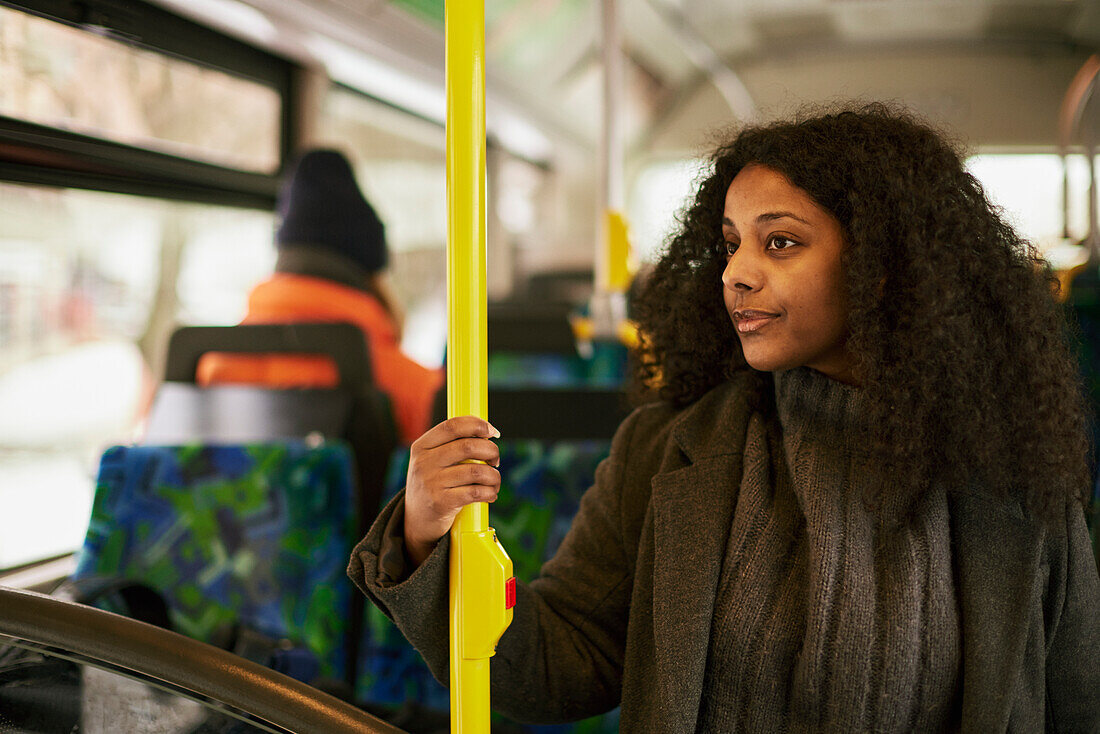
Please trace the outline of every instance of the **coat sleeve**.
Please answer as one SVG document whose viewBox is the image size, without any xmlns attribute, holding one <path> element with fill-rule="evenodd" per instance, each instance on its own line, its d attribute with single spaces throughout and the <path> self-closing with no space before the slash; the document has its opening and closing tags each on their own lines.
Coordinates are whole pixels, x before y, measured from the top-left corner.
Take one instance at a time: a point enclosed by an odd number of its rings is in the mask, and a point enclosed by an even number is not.
<svg viewBox="0 0 1100 734">
<path fill-rule="evenodd" d="M 533 723 L 556 723 L 576 720 L 607 711 L 619 705 L 627 622 L 633 584 L 632 571 L 636 548 L 624 528 L 624 518 L 639 514 L 638 503 L 624 514 L 624 470 L 633 451 L 629 448 L 643 409 L 632 414 L 616 432 L 610 455 L 597 468 L 594 485 L 586 492 L 570 530 L 554 558 L 545 564 L 538 579 L 529 584 L 518 583 L 513 622 L 504 634 L 491 661 L 492 707 L 518 721 Z M 359 588 L 393 620 L 426 661 L 437 680 L 448 686 L 448 539 L 444 539 L 424 563 L 403 582 L 388 587 L 379 583 L 379 557 L 387 522 L 404 498 L 400 494 L 380 515 L 365 538 L 354 551 L 348 572 Z"/>
<path fill-rule="evenodd" d="M 1078 504 L 1068 510 L 1064 550 L 1065 556 L 1062 560 L 1064 594 L 1049 641 L 1046 664 L 1048 731 L 1063 733 L 1076 732 L 1100 732 L 1100 579 L 1092 552 L 1083 514 Z"/>
</svg>

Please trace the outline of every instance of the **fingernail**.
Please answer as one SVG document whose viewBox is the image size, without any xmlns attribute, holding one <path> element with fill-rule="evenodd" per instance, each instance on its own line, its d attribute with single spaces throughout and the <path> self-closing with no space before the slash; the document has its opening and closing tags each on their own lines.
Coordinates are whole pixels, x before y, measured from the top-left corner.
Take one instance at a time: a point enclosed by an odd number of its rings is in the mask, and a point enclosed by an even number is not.
<svg viewBox="0 0 1100 734">
<path fill-rule="evenodd" d="M 492 424 L 487 422 L 491 432 L 490 435 L 491 438 L 500 438 L 501 435 L 498 429 L 495 428 Z"/>
</svg>

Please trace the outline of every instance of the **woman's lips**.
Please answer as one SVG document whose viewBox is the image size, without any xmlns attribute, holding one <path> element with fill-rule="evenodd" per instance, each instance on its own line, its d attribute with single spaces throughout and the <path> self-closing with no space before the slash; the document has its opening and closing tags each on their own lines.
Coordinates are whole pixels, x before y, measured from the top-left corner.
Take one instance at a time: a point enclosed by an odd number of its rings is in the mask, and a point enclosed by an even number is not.
<svg viewBox="0 0 1100 734">
<path fill-rule="evenodd" d="M 751 333 L 757 331 L 779 317 L 779 314 L 755 310 L 743 309 L 734 311 L 733 318 L 736 330 L 741 334 Z"/>
</svg>

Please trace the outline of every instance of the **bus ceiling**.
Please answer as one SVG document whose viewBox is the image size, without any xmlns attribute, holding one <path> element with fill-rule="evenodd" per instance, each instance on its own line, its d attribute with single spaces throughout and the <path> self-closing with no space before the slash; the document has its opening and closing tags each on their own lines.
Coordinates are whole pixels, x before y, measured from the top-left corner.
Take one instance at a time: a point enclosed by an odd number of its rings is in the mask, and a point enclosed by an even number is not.
<svg viewBox="0 0 1100 734">
<path fill-rule="evenodd" d="M 853 97 L 896 99 L 957 131 L 971 146 L 1051 146 L 1060 94 L 1079 65 L 1100 42 L 1100 5 L 1090 0 L 944 1 L 926 3 L 746 0 L 622 0 L 626 136 L 632 154 L 697 152 L 717 126 L 783 112 L 802 103 Z M 323 0 L 155 0 L 161 5 L 305 64 L 322 67 L 334 79 L 424 115 L 443 120 L 443 0 L 377 0 L 357 4 Z M 600 140 L 600 4 L 592 0 L 521 1 L 487 4 L 486 35 L 488 134 L 514 153 L 531 160 L 590 158 Z M 1005 116 L 1006 99 L 1021 101 Z"/>
</svg>

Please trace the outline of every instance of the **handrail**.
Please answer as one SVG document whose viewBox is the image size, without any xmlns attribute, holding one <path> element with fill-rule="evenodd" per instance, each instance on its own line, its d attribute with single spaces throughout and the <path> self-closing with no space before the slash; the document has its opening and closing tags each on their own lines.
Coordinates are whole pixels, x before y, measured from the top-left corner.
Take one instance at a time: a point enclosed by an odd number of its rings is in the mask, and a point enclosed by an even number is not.
<svg viewBox="0 0 1100 734">
<path fill-rule="evenodd" d="M 191 638 L 119 615 L 34 592 L 0 587 L 0 635 L 61 649 L 114 666 L 141 673 L 236 708 L 289 731 L 313 734 L 401 734 L 402 731 L 336 698 L 272 670 Z"/>
</svg>

